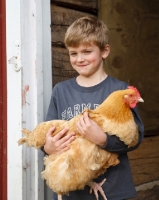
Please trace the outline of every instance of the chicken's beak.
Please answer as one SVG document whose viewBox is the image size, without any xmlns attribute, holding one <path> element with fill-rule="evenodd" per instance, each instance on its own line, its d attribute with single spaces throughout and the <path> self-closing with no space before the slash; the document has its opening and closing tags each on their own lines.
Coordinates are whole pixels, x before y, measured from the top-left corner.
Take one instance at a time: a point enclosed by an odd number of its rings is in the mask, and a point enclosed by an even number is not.
<svg viewBox="0 0 159 200">
<path fill-rule="evenodd" d="M 144 101 L 140 96 L 138 99 L 138 102 L 144 102 Z"/>
</svg>

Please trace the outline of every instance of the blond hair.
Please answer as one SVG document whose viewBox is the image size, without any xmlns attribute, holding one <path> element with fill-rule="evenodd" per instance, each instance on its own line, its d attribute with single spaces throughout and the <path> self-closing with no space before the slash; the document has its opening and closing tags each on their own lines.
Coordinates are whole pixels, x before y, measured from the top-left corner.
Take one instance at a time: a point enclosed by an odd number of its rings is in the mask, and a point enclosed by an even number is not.
<svg viewBox="0 0 159 200">
<path fill-rule="evenodd" d="M 98 46 L 100 50 L 104 50 L 106 44 L 108 44 L 108 29 L 106 25 L 100 20 L 94 17 L 81 17 L 71 24 L 69 28 L 68 28 L 66 32 L 64 41 L 66 47 L 78 47 L 81 43 L 85 45 L 89 45 L 89 44 L 93 43 Z"/>
</svg>

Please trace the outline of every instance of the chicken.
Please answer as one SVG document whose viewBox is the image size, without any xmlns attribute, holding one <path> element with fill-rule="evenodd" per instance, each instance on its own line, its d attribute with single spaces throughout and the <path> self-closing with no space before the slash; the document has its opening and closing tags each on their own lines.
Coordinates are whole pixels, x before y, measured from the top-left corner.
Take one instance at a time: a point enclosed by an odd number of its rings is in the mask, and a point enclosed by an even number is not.
<svg viewBox="0 0 159 200">
<path fill-rule="evenodd" d="M 58 194 L 62 195 L 67 194 L 71 191 L 82 189 L 87 185 L 91 185 L 91 181 L 96 178 L 101 174 L 105 172 L 108 167 L 117 165 L 119 162 L 117 154 L 108 152 L 109 151 L 104 150 L 97 145 L 86 139 L 78 132 L 76 128 L 76 124 L 79 119 L 84 112 L 88 112 L 88 116 L 98 124 L 104 132 L 106 132 L 110 135 L 115 135 L 129 147 L 132 147 L 136 145 L 138 141 L 138 127 L 135 122 L 132 112 L 130 108 L 134 108 L 138 102 L 144 102 L 137 89 L 132 86 L 129 86 L 128 89 L 115 91 L 107 97 L 105 101 L 94 110 L 85 109 L 81 114 L 73 118 L 69 121 L 61 120 L 54 120 L 40 123 L 32 132 L 26 129 L 21 130 L 27 136 L 22 138 L 18 142 L 19 145 L 26 143 L 27 146 L 32 146 L 36 148 L 39 148 L 45 144 L 46 134 L 51 126 L 56 126 L 56 130 L 52 134 L 53 137 L 61 130 L 65 127 L 69 127 L 69 132 L 76 132 L 76 139 L 72 142 L 69 150 L 60 154 L 52 154 L 44 158 L 45 169 L 42 173 L 42 177 L 46 180 L 47 185 L 54 191 Z"/>
</svg>

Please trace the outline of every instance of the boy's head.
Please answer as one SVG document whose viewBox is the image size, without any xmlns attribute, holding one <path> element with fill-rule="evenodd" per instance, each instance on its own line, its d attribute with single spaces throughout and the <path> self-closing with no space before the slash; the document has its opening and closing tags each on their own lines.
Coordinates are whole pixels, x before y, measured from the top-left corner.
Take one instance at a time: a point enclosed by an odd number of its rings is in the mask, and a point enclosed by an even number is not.
<svg viewBox="0 0 159 200">
<path fill-rule="evenodd" d="M 98 46 L 101 51 L 103 51 L 105 47 L 108 43 L 108 29 L 106 25 L 101 21 L 94 17 L 83 17 L 78 19 L 67 29 L 65 36 L 65 40 L 64 40 L 66 47 L 77 47 L 81 44 L 88 45 L 92 43 L 93 43 Z"/>
</svg>

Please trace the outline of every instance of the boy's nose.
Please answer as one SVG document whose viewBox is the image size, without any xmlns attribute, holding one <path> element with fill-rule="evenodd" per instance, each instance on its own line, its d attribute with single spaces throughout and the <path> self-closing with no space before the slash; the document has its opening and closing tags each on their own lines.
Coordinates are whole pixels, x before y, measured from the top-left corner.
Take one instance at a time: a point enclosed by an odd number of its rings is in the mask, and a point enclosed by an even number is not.
<svg viewBox="0 0 159 200">
<path fill-rule="evenodd" d="M 82 55 L 78 55 L 77 57 L 77 61 L 80 62 L 84 61 L 84 56 Z"/>
</svg>

